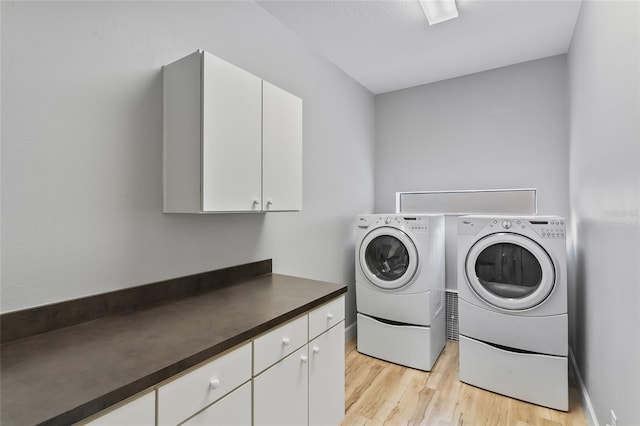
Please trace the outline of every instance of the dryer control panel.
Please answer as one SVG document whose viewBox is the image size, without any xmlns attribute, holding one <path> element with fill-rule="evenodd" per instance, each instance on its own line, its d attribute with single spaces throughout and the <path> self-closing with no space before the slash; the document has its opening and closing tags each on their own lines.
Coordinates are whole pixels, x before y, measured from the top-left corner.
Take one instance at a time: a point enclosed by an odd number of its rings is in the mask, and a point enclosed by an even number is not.
<svg viewBox="0 0 640 426">
<path fill-rule="evenodd" d="M 532 229 L 543 239 L 558 239 L 565 238 L 565 223 L 564 219 L 539 219 L 519 219 L 504 219 L 500 220 L 494 219 L 490 225 L 490 228 L 500 229 L 506 231 L 510 230 L 515 231 L 526 229 L 528 227 Z"/>
<path fill-rule="evenodd" d="M 529 223 L 534 230 L 544 239 L 562 239 L 566 238 L 565 226 L 565 222 L 562 218 L 557 220 L 530 220 Z"/>
<path fill-rule="evenodd" d="M 469 215 L 471 216 L 461 216 L 458 220 L 458 235 L 477 235 L 478 233 L 487 232 L 496 233 L 500 232 L 529 234 L 534 233 L 542 239 L 566 239 L 566 222 L 564 218 L 559 216 L 523 216 L 525 217 L 504 216 Z"/>
</svg>

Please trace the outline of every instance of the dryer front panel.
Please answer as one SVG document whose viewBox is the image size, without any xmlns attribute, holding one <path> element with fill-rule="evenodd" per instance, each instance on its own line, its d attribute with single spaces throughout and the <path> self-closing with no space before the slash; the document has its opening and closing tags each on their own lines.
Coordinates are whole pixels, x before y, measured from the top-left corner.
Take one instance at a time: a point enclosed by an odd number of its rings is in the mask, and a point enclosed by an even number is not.
<svg viewBox="0 0 640 426">
<path fill-rule="evenodd" d="M 538 244 L 529 238 L 522 235 L 510 233 L 498 233 L 489 235 L 480 240 L 469 250 L 466 260 L 465 269 L 467 281 L 473 291 L 485 302 L 495 307 L 507 310 L 524 310 L 532 308 L 544 302 L 553 290 L 556 279 L 555 267 L 547 252 Z"/>
<path fill-rule="evenodd" d="M 372 230 L 362 241 L 359 251 L 360 265 L 364 274 L 371 284 L 385 290 L 393 290 L 401 288 L 409 284 L 414 277 L 418 268 L 418 255 L 416 247 L 412 240 L 402 231 L 396 228 L 382 227 Z"/>
</svg>

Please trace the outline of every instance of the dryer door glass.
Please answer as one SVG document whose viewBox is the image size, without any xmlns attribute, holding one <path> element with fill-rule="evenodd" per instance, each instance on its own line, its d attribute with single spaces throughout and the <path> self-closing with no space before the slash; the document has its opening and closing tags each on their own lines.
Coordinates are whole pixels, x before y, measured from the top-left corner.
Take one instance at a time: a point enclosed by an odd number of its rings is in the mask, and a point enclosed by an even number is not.
<svg viewBox="0 0 640 426">
<path fill-rule="evenodd" d="M 367 246 L 365 256 L 367 268 L 380 279 L 386 281 L 395 281 L 402 277 L 407 271 L 409 264 L 409 254 L 407 249 L 401 241 L 393 236 L 389 235 L 382 235 L 373 239 Z"/>
<path fill-rule="evenodd" d="M 479 297 L 492 306 L 508 310 L 524 310 L 532 308 L 544 302 L 551 293 L 555 285 L 556 277 L 555 266 L 548 253 L 536 242 L 525 236 L 511 233 L 498 233 L 489 235 L 481 239 L 473 245 L 467 254 L 465 270 L 467 281 L 470 287 Z"/>
<path fill-rule="evenodd" d="M 485 248 L 478 256 L 475 266 L 475 271 L 481 285 L 488 291 L 500 297 L 509 298 L 522 298 L 530 295 L 538 288 L 542 280 L 542 269 L 539 262 L 533 254 L 522 246 L 510 243 L 498 243 Z"/>
</svg>

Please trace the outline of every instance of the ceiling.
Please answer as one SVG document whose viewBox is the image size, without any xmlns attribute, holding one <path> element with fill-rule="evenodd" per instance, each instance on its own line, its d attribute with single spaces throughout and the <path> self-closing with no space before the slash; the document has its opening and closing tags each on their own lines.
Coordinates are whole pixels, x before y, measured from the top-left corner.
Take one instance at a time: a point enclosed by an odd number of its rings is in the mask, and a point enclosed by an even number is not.
<svg viewBox="0 0 640 426">
<path fill-rule="evenodd" d="M 397 90 L 559 54 L 567 53 L 581 3 L 579 0 L 456 0 L 459 18 L 431 26 L 427 22 L 418 0 L 320 0 L 266 0 L 257 3 L 328 59 L 374 94 Z"/>
</svg>

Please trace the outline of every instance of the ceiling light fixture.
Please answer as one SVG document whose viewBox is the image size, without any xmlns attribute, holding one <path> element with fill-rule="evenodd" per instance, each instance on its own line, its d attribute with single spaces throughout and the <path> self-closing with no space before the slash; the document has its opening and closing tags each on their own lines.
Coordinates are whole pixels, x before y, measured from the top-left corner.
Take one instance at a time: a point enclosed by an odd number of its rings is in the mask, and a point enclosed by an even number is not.
<svg viewBox="0 0 640 426">
<path fill-rule="evenodd" d="M 455 0 L 419 0 L 420 3 L 428 21 L 429 25 L 433 25 L 442 22 L 458 17 L 458 12 L 456 7 Z"/>
</svg>

